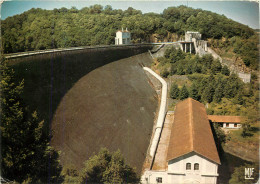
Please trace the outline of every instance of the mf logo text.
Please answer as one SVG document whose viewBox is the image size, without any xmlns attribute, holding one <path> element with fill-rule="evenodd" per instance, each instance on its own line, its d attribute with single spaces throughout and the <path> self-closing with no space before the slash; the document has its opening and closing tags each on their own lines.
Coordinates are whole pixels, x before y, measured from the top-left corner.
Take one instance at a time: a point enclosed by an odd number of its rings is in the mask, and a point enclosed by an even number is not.
<svg viewBox="0 0 260 184">
<path fill-rule="evenodd" d="M 245 179 L 255 179 L 251 176 L 253 176 L 254 168 L 245 168 Z"/>
</svg>

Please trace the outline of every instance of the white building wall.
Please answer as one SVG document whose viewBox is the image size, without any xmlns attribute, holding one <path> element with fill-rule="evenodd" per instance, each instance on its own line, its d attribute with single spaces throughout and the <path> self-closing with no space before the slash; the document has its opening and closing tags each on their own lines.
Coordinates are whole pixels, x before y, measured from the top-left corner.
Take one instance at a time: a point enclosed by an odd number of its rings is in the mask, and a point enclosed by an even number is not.
<svg viewBox="0 0 260 184">
<path fill-rule="evenodd" d="M 174 178 L 180 183 L 193 183 L 191 182 L 200 183 L 206 183 L 203 181 L 207 180 L 208 182 L 206 182 L 210 184 L 210 183 L 214 184 L 216 183 L 216 179 L 218 175 L 217 170 L 218 166 L 216 163 L 212 162 L 205 158 L 195 153 L 190 153 L 177 159 L 175 159 L 169 162 L 168 169 L 168 173 L 170 173 L 175 176 L 170 178 Z M 191 170 L 186 170 L 186 165 L 187 163 L 191 163 Z M 194 166 L 195 162 L 199 164 L 199 170 L 194 170 Z M 173 181 L 167 181 L 170 183 L 176 183 Z M 211 182 L 209 182 L 209 181 L 213 181 Z"/>
<path fill-rule="evenodd" d="M 116 31 L 115 44 L 115 45 L 128 44 L 130 44 L 131 39 L 131 35 L 130 32 L 126 32 L 118 31 L 117 33 Z"/>
<path fill-rule="evenodd" d="M 223 123 L 223 128 L 227 128 L 228 130 L 228 128 L 233 129 L 238 129 L 242 127 L 242 125 L 238 123 L 237 122 L 237 127 L 235 127 L 235 123 L 228 123 L 228 125 L 227 127 L 227 123 Z"/>
<path fill-rule="evenodd" d="M 218 168 L 218 164 L 215 163 L 195 153 L 190 153 L 186 155 L 172 160 L 168 162 L 168 170 L 166 171 L 146 171 L 144 175 L 143 174 L 144 178 L 142 178 L 142 183 L 151 183 L 149 184 L 157 183 L 156 179 L 157 177 L 161 177 L 162 179 L 162 183 L 169 184 L 191 183 L 216 184 L 217 180 L 218 173 L 217 172 Z M 186 163 L 191 163 L 191 170 L 186 170 Z M 194 170 L 194 166 L 195 162 L 199 164 L 199 170 Z M 146 181 L 145 179 L 146 176 Z"/>
<path fill-rule="evenodd" d="M 141 183 L 144 184 L 158 184 L 157 179 L 158 178 L 162 178 L 162 183 L 168 183 L 168 179 L 167 178 L 168 176 L 167 171 L 146 171 L 141 179 Z"/>
</svg>

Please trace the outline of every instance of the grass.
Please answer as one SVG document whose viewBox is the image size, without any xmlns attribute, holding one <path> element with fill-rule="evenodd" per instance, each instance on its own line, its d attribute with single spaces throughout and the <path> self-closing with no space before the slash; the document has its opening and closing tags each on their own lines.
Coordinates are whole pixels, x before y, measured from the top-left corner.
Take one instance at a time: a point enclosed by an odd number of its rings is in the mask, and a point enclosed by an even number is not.
<svg viewBox="0 0 260 184">
<path fill-rule="evenodd" d="M 226 58 L 232 59 L 235 55 L 235 54 L 229 51 L 227 52 L 222 52 L 221 57 Z"/>
<path fill-rule="evenodd" d="M 232 141 L 237 142 L 246 143 L 250 144 L 251 143 L 255 144 L 258 143 L 259 139 L 259 128 L 256 124 L 251 127 L 251 131 L 249 132 L 249 136 L 243 137 L 242 136 L 242 130 L 243 132 L 242 128 L 238 130 L 230 131 L 230 136 Z"/>
<path fill-rule="evenodd" d="M 168 107 L 168 111 L 174 111 L 175 109 L 176 104 L 181 100 L 176 100 L 170 99 L 171 103 L 169 103 Z"/>
</svg>

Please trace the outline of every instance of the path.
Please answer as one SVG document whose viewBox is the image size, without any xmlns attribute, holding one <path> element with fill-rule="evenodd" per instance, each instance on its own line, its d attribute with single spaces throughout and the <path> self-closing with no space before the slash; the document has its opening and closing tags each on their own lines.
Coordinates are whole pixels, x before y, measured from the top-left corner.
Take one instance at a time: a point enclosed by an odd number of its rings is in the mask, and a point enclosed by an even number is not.
<svg viewBox="0 0 260 184">
<path fill-rule="evenodd" d="M 156 126 L 155 131 L 151 145 L 150 150 L 150 155 L 153 159 L 154 158 L 156 150 L 156 148 L 157 148 L 161 133 L 165 117 L 166 112 L 167 92 L 167 85 L 166 81 L 152 70 L 151 69 L 147 67 L 144 67 L 142 68 L 150 73 L 159 80 L 162 84 L 162 88 L 161 101 L 160 108 L 159 112 Z"/>
<path fill-rule="evenodd" d="M 157 150 L 155 155 L 154 162 L 152 166 L 152 170 L 164 171 L 167 170 L 167 159 L 166 161 L 168 151 L 169 141 L 171 133 L 171 129 L 173 122 L 174 116 L 173 112 L 171 113 L 168 112 L 166 116 L 160 139 Z"/>
</svg>

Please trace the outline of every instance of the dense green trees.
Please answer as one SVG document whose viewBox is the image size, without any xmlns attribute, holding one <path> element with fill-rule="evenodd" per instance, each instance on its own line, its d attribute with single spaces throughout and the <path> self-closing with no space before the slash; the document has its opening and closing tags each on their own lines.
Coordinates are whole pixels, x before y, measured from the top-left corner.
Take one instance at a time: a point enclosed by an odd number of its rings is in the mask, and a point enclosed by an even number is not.
<svg viewBox="0 0 260 184">
<path fill-rule="evenodd" d="M 90 159 L 85 162 L 85 166 L 81 172 L 79 176 L 79 182 L 82 183 L 138 183 L 139 179 L 136 174 L 133 168 L 126 164 L 120 151 L 116 151 L 116 152 L 111 153 L 106 149 L 104 148 L 100 150 L 100 152 L 96 155 L 92 156 Z"/>
<path fill-rule="evenodd" d="M 198 75 L 190 76 L 189 78 L 193 83 L 190 90 L 192 91 L 196 90 L 198 91 L 197 98 L 198 99 L 203 102 L 207 102 L 210 103 L 214 101 L 215 102 L 220 102 L 222 98 L 227 98 L 232 99 L 238 95 L 240 94 L 240 98 L 245 92 L 244 87 L 244 85 L 240 79 L 234 74 L 227 78 L 222 75 L 219 74 L 215 76 L 211 75 L 211 76 Z M 245 103 L 243 103 L 239 105 L 243 105 Z M 197 87 L 192 87 L 195 86 Z"/>
<path fill-rule="evenodd" d="M 220 73 L 222 71 L 222 67 L 220 61 L 218 60 L 213 59 L 212 55 L 205 55 L 201 57 L 197 55 L 191 55 L 188 53 L 182 52 L 181 49 L 178 49 L 174 47 L 169 47 L 165 52 L 165 56 L 163 57 L 158 58 L 158 61 L 163 69 L 163 72 L 167 70 L 163 67 L 166 66 L 171 65 L 169 73 L 167 75 L 163 75 L 161 76 L 166 77 L 170 74 L 171 75 L 177 74 L 175 75 L 188 75 L 193 73 L 214 74 Z M 229 70 L 223 69 L 225 70 L 225 74 L 229 73 Z"/>
<path fill-rule="evenodd" d="M 85 166 L 79 172 L 74 165 L 68 165 L 63 168 L 62 174 L 65 178 L 64 182 L 67 183 L 100 183 L 98 184 L 105 183 L 138 183 L 139 179 L 134 169 L 129 166 L 125 162 L 121 153 L 119 150 L 115 152 L 110 152 L 105 148 L 101 148 L 99 153 L 95 154 L 91 157 L 85 162 Z"/>
<path fill-rule="evenodd" d="M 44 121 L 39 120 L 36 112 L 30 113 L 24 103 L 21 97 L 23 91 L 24 83 L 23 81 L 17 83 L 14 79 L 14 71 L 8 68 L 7 63 L 1 59 L 0 68 L 0 92 L 1 96 L 0 100 L 1 106 L 0 112 L 1 116 L 1 123 L 0 127 L 1 133 L 1 176 L 10 180 L 14 180 L 20 182 L 26 181 L 32 183 L 40 182 L 45 183 L 49 182 L 54 183 L 58 183 L 62 182 L 62 177 L 60 177 L 61 167 L 58 160 L 58 153 L 48 144 L 48 134 L 44 133 Z"/>
<path fill-rule="evenodd" d="M 229 19 L 222 15 L 199 9 L 194 9 L 184 6 L 174 7 L 170 7 L 164 10 L 162 14 L 151 13 L 143 14 L 140 10 L 136 10 L 130 7 L 125 11 L 114 9 L 109 5 L 104 7 L 100 5 L 94 5 L 89 7 L 85 7 L 79 10 L 74 7 L 69 9 L 65 8 L 50 10 L 35 9 L 35 8 L 21 14 L 10 17 L 3 21 L 1 25 L 2 29 L 4 52 L 8 53 L 41 49 L 47 49 L 61 47 L 67 47 L 106 44 L 114 44 L 115 30 L 127 27 L 131 30 L 132 42 L 149 42 L 152 34 L 158 34 L 159 37 L 166 38 L 169 33 L 176 33 L 182 36 L 186 30 L 200 31 L 204 38 L 218 38 L 225 37 L 230 38 L 236 36 L 240 38 L 246 39 L 255 34 L 254 31 L 247 26 L 238 23 Z M 247 52 L 240 49 L 238 41 L 236 49 L 236 52 L 241 53 Z M 257 48 L 249 43 L 245 46 L 254 50 Z M 247 62 L 251 62 L 252 58 L 246 57 L 243 59 Z"/>
<path fill-rule="evenodd" d="M 230 72 L 226 65 L 222 68 L 219 60 L 214 60 L 211 55 L 205 55 L 201 57 L 197 55 L 191 55 L 188 53 L 184 53 L 180 50 L 172 47 L 166 50 L 165 57 L 158 58 L 159 63 L 158 67 L 164 71 L 168 70 L 170 64 L 170 71 L 165 78 L 169 75 L 188 75 L 189 80 L 193 83 L 189 87 L 183 86 L 178 87 L 176 83 L 172 84 L 170 91 L 170 97 L 174 99 L 184 99 L 188 97 L 192 97 L 194 99 L 204 103 L 221 104 L 223 99 L 226 104 L 222 104 L 225 108 L 219 107 L 215 107 L 220 109 L 215 112 L 211 108 L 210 113 L 212 114 L 216 113 L 220 114 L 233 113 L 234 115 L 243 114 L 246 108 L 251 108 L 251 106 L 257 108 L 253 101 L 258 99 L 256 95 L 258 88 L 255 82 L 257 79 L 255 76 L 252 80 L 251 84 L 244 84 L 233 72 L 230 76 Z M 188 88 L 188 94 L 183 95 L 183 89 Z M 235 110 L 237 112 L 234 114 Z M 175 60 L 172 58 L 175 57 Z"/>
<path fill-rule="evenodd" d="M 229 76 L 230 74 L 230 72 L 227 66 L 226 65 L 224 66 L 223 67 L 221 70 L 221 73 L 224 75 Z"/>
</svg>

